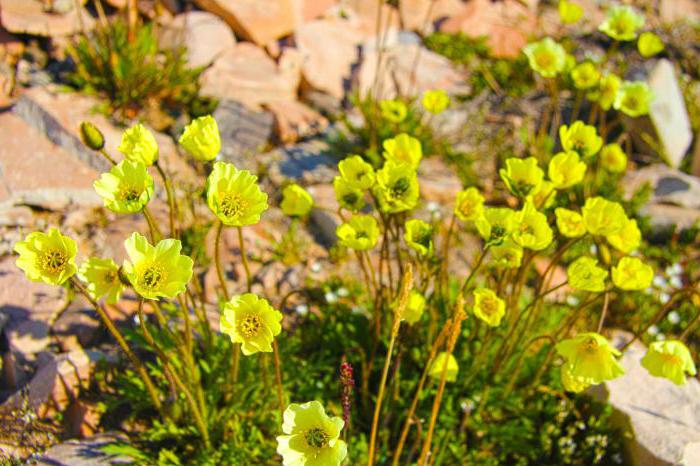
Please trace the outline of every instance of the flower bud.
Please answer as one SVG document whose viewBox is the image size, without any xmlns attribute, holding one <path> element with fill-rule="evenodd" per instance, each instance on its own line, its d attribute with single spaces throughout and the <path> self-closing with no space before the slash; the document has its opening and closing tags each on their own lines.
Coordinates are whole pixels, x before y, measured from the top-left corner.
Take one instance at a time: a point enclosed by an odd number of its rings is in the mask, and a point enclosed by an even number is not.
<svg viewBox="0 0 700 466">
<path fill-rule="evenodd" d="M 85 121 L 80 124 L 80 136 L 83 143 L 91 149 L 96 151 L 100 151 L 104 148 L 105 142 L 104 137 L 100 130 L 93 124 L 89 122 Z"/>
</svg>

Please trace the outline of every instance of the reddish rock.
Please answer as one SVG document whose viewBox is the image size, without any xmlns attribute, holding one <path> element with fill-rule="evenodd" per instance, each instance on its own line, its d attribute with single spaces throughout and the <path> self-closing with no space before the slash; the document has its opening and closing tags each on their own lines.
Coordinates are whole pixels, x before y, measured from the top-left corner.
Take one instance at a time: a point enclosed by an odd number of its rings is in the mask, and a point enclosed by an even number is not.
<svg viewBox="0 0 700 466">
<path fill-rule="evenodd" d="M 321 16 L 332 7 L 338 3 L 337 0 L 291 0 L 295 19 L 295 24 L 298 26 Z"/>
<path fill-rule="evenodd" d="M 283 66 L 277 64 L 261 49 L 250 43 L 239 43 L 233 48 L 226 51 L 217 59 L 213 65 L 202 74 L 202 93 L 222 99 L 227 98 L 240 101 L 248 107 L 257 110 L 262 103 L 283 100 L 296 100 L 296 96 L 300 78 L 299 63 L 294 64 L 292 59 L 285 61 Z"/>
<path fill-rule="evenodd" d="M 271 41 L 287 35 L 293 31 L 295 22 L 295 15 L 291 0 L 195 0 L 198 6 L 222 18 L 233 29 L 237 36 L 250 40 L 261 46 Z"/>
<path fill-rule="evenodd" d="M 458 192 L 462 190 L 462 183 L 456 173 L 455 168 L 450 166 L 439 157 L 430 157 L 422 160 L 419 169 L 419 179 L 422 199 L 429 202 L 432 201 L 442 204 L 452 205 Z"/>
<path fill-rule="evenodd" d="M 8 31 L 18 34 L 28 34 L 40 36 L 64 36 L 74 34 L 84 29 L 89 31 L 94 26 L 95 22 L 91 15 L 82 7 L 74 8 L 63 14 L 51 13 L 44 11 L 44 2 L 39 0 L 0 0 L 0 17 L 2 24 Z"/>
<path fill-rule="evenodd" d="M 96 434 L 98 431 L 99 424 L 103 411 L 97 403 L 77 400 L 68 406 L 64 415 L 64 425 L 68 436 L 72 438 L 85 438 Z"/>
<path fill-rule="evenodd" d="M 187 50 L 187 61 L 189 66 L 194 67 L 208 66 L 224 51 L 235 46 L 236 40 L 229 26 L 221 19 L 215 15 L 202 11 L 190 11 L 176 16 L 164 29 L 161 36 L 161 44 L 165 47 L 177 47 L 184 46 Z"/>
<path fill-rule="evenodd" d="M 399 9 L 401 21 L 403 28 L 420 32 L 431 32 L 433 23 L 442 18 L 448 18 L 460 11 L 464 3 L 460 0 L 402 0 L 399 4 Z"/>
<path fill-rule="evenodd" d="M 514 57 L 518 55 L 521 49 L 527 42 L 528 36 L 534 33 L 536 28 L 536 15 L 534 9 L 526 7 L 519 0 L 503 0 L 495 2 L 488 0 L 470 0 L 462 9 L 440 26 L 441 32 L 454 33 L 461 32 L 472 37 L 486 36 L 492 53 L 495 57 Z"/>
<path fill-rule="evenodd" d="M 659 3 L 659 14 L 662 22 L 668 23 L 672 23 L 680 21 L 697 22 L 700 18 L 700 4 L 694 0 L 661 0 Z"/>
<path fill-rule="evenodd" d="M 326 129 L 328 125 L 328 121 L 319 113 L 300 102 L 296 101 L 276 101 L 265 104 L 265 108 L 271 112 L 275 119 L 275 129 L 278 140 L 283 143 L 290 143 L 316 134 Z"/>
</svg>

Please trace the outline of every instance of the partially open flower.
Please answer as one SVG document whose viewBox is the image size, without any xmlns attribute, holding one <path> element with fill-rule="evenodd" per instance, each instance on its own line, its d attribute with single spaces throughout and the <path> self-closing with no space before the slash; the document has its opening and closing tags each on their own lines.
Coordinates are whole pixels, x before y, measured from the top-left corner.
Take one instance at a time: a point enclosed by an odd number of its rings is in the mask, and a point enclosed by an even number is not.
<svg viewBox="0 0 700 466">
<path fill-rule="evenodd" d="M 537 42 L 528 44 L 522 49 L 527 57 L 531 68 L 545 78 L 550 78 L 554 77 L 565 69 L 566 63 L 566 52 L 562 46 L 549 37 L 547 37 Z"/>
<path fill-rule="evenodd" d="M 569 285 L 574 289 L 593 292 L 602 292 L 605 288 L 605 280 L 608 276 L 608 272 L 597 265 L 597 260 L 585 256 L 579 258 L 570 265 L 567 270 L 567 274 Z"/>
<path fill-rule="evenodd" d="M 483 211 L 484 198 L 481 194 L 478 189 L 474 187 L 470 187 L 465 190 L 461 191 L 457 194 L 454 209 L 454 213 L 461 221 L 472 221 L 478 218 L 482 215 Z"/>
<path fill-rule="evenodd" d="M 362 251 L 372 249 L 377 243 L 380 232 L 375 218 L 369 215 L 355 215 L 348 221 L 338 226 L 336 232 L 340 244 L 351 249 Z"/>
<path fill-rule="evenodd" d="M 644 16 L 636 12 L 632 7 L 624 5 L 617 5 L 610 8 L 603 23 L 599 26 L 599 30 L 615 40 L 622 41 L 630 41 L 635 39 L 637 34 L 638 29 L 644 26 L 645 22 Z"/>
<path fill-rule="evenodd" d="M 239 170 L 232 164 L 221 162 L 216 162 L 207 180 L 207 202 L 209 207 L 222 223 L 229 226 L 244 226 L 258 223 L 262 214 L 268 207 L 268 197 L 266 193 L 262 192 L 257 182 L 257 177 L 246 170 Z"/>
<path fill-rule="evenodd" d="M 561 152 L 554 156 L 550 161 L 548 169 L 549 178 L 557 189 L 564 189 L 575 185 L 583 181 L 588 166 L 581 160 L 578 153 L 574 151 L 568 152 Z"/>
<path fill-rule="evenodd" d="M 556 208 L 555 212 L 557 227 L 562 235 L 569 238 L 576 238 L 582 236 L 586 233 L 586 228 L 581 215 L 575 211 L 563 208 Z"/>
<path fill-rule="evenodd" d="M 582 210 L 583 219 L 587 230 L 590 234 L 605 236 L 618 234 L 625 225 L 628 220 L 623 208 L 619 203 L 611 201 L 601 197 L 593 197 L 587 199 Z"/>
<path fill-rule="evenodd" d="M 577 152 L 582 158 L 588 158 L 594 156 L 601 148 L 603 144 L 603 139 L 597 133 L 595 126 L 588 125 L 581 121 L 576 121 L 570 126 L 564 125 L 559 128 L 559 134 L 562 146 L 565 152 L 573 151 Z"/>
<path fill-rule="evenodd" d="M 653 99 L 653 93 L 647 83 L 642 81 L 624 81 L 620 87 L 613 103 L 613 107 L 618 110 L 631 117 L 636 117 L 643 116 L 649 113 L 650 105 Z"/>
<path fill-rule="evenodd" d="M 383 118 L 391 122 L 396 123 L 400 123 L 406 118 L 407 114 L 407 109 L 406 104 L 400 101 L 396 100 L 383 100 L 379 102 L 382 115 Z"/>
<path fill-rule="evenodd" d="M 162 297 L 172 299 L 184 291 L 193 274 L 193 260 L 189 257 L 181 254 L 181 241 L 173 239 L 160 240 L 156 246 L 152 246 L 145 237 L 137 233 L 133 233 L 124 243 L 129 260 L 123 261 L 123 268 L 124 274 L 136 292 L 144 298 L 155 300 Z"/>
<path fill-rule="evenodd" d="M 590 61 L 586 61 L 577 65 L 571 70 L 570 74 L 576 88 L 580 90 L 588 90 L 597 86 L 601 77 L 601 74 L 596 65 Z"/>
<path fill-rule="evenodd" d="M 422 104 L 426 111 L 435 115 L 442 113 L 449 105 L 450 99 L 446 92 L 441 89 L 436 90 L 429 90 L 424 93 L 422 100 Z"/>
<path fill-rule="evenodd" d="M 206 115 L 193 120 L 185 129 L 179 140 L 179 144 L 191 155 L 196 159 L 205 162 L 207 162 L 215 159 L 221 148 L 221 141 L 220 134 L 216 120 L 210 115 Z"/>
<path fill-rule="evenodd" d="M 606 170 L 613 173 L 621 173 L 626 170 L 627 162 L 627 156 L 619 144 L 615 143 L 604 145 L 599 154 L 601 166 Z"/>
<path fill-rule="evenodd" d="M 534 204 L 537 208 L 545 209 L 550 207 L 553 203 L 555 199 L 556 195 L 556 189 L 553 183 L 548 180 L 544 180 L 541 184 L 539 190 L 532 196 L 532 200 Z"/>
<path fill-rule="evenodd" d="M 615 267 L 612 268 L 612 282 L 619 288 L 625 290 L 642 290 L 648 288 L 652 283 L 654 276 L 654 272 L 652 267 L 646 264 L 636 257 L 631 257 L 627 256 L 622 258 Z"/>
<path fill-rule="evenodd" d="M 307 215 L 313 206 L 313 199 L 309 193 L 303 188 L 297 184 L 290 184 L 283 189 L 283 198 L 280 207 L 285 215 L 293 217 L 302 217 Z"/>
<path fill-rule="evenodd" d="M 457 361 L 451 353 L 441 352 L 435 358 L 428 372 L 429 376 L 438 380 L 442 377 L 443 369 L 445 368 L 445 364 L 447 365 L 446 374 L 446 381 L 451 382 L 456 381 L 459 369 Z"/>
<path fill-rule="evenodd" d="M 401 317 L 409 324 L 414 324 L 419 321 L 423 314 L 426 303 L 425 297 L 419 292 L 415 290 L 411 290 L 410 294 L 409 294 L 407 306 Z"/>
<path fill-rule="evenodd" d="M 329 417 L 320 402 L 313 401 L 302 404 L 291 403 L 284 412 L 282 430 L 284 434 L 277 437 L 277 453 L 283 457 L 282 466 L 339 466 L 347 456 L 347 444 L 339 438 L 345 422 L 339 417 Z"/>
<path fill-rule="evenodd" d="M 147 128 L 140 124 L 136 125 L 124 131 L 118 150 L 125 155 L 128 160 L 141 163 L 147 166 L 153 165 L 158 160 L 159 152 L 158 145 L 154 136 Z"/>
<path fill-rule="evenodd" d="M 576 3 L 568 0 L 560 0 L 558 6 L 558 10 L 561 22 L 564 24 L 573 24 L 577 22 L 582 18 L 583 14 L 583 8 Z"/>
<path fill-rule="evenodd" d="M 571 372 L 571 366 L 568 364 L 563 364 L 560 370 L 561 382 L 567 392 L 578 393 L 582 392 L 595 383 L 591 379 L 578 376 L 574 376 Z"/>
<path fill-rule="evenodd" d="M 77 251 L 77 246 L 74 240 L 61 234 L 57 228 L 51 228 L 48 233 L 32 232 L 22 241 L 17 242 L 14 247 L 14 251 L 19 254 L 15 264 L 23 271 L 29 280 L 37 282 L 44 282 L 51 285 L 61 285 L 78 271 L 75 262 Z"/>
<path fill-rule="evenodd" d="M 516 268 L 520 266 L 522 262 L 523 252 L 523 248 L 518 245 L 511 240 L 506 240 L 501 243 L 502 244 L 491 246 L 490 250 L 493 264 L 500 267 L 509 268 Z"/>
<path fill-rule="evenodd" d="M 355 187 L 342 176 L 335 176 L 333 182 L 336 199 L 340 207 L 349 210 L 353 212 L 357 212 L 365 206 L 364 192 L 362 190 Z"/>
<path fill-rule="evenodd" d="M 635 219 L 626 219 L 623 224 L 622 228 L 617 232 L 606 236 L 607 241 L 615 248 L 623 253 L 628 254 L 632 252 L 638 248 L 641 242 L 641 233 Z"/>
<path fill-rule="evenodd" d="M 538 165 L 537 159 L 530 157 L 523 159 L 522 158 L 510 158 L 505 161 L 505 167 L 499 170 L 500 177 L 503 180 L 510 192 L 519 197 L 525 198 L 529 195 L 533 195 L 539 190 L 544 177 L 544 172 Z"/>
<path fill-rule="evenodd" d="M 582 378 L 592 384 L 596 384 L 613 379 L 623 374 L 624 370 L 615 357 L 621 354 L 602 335 L 592 332 L 579 334 L 573 338 L 560 341 L 556 346 L 556 352 L 566 359 L 567 370 L 573 378 Z"/>
<path fill-rule="evenodd" d="M 485 322 L 490 326 L 495 327 L 500 325 L 502 319 L 505 314 L 505 302 L 501 299 L 491 290 L 487 288 L 478 288 L 473 291 L 474 301 L 474 315 L 478 318 Z"/>
<path fill-rule="evenodd" d="M 678 385 L 683 385 L 686 381 L 686 374 L 692 376 L 696 375 L 696 367 L 689 350 L 684 343 L 678 340 L 654 341 L 650 346 L 646 354 L 641 361 L 641 365 L 653 376 L 666 378 Z"/>
<path fill-rule="evenodd" d="M 93 183 L 95 191 L 102 197 L 105 207 L 117 213 L 125 214 L 141 212 L 148 203 L 154 192 L 154 181 L 143 163 L 124 160 L 112 167 L 108 173 L 103 173 L 99 179 Z"/>
<path fill-rule="evenodd" d="M 224 304 L 220 325 L 222 333 L 229 335 L 233 343 L 240 343 L 243 354 L 247 356 L 259 352 L 273 352 L 272 344 L 274 337 L 280 334 L 282 315 L 279 311 L 273 308 L 267 300 L 251 293 L 234 296 Z"/>
<path fill-rule="evenodd" d="M 341 176 L 350 187 L 360 190 L 365 190 L 371 188 L 375 181 L 375 173 L 372 165 L 366 162 L 358 155 L 352 155 L 339 162 L 338 166 Z"/>
<path fill-rule="evenodd" d="M 484 209 L 482 216 L 475 220 L 475 225 L 479 233 L 486 242 L 492 246 L 499 245 L 511 235 L 517 226 L 516 212 L 508 208 L 496 208 L 490 207 Z"/>
<path fill-rule="evenodd" d="M 402 133 L 393 138 L 387 139 L 382 144 L 384 151 L 383 155 L 386 160 L 397 163 L 406 163 L 416 170 L 422 158 L 422 148 L 419 140 L 405 133 Z"/>
<path fill-rule="evenodd" d="M 421 255 L 426 255 L 431 253 L 433 249 L 433 227 L 428 223 L 419 219 L 409 219 L 405 225 L 405 230 L 404 239 L 409 247 L 413 249 Z"/>
<path fill-rule="evenodd" d="M 551 242 L 553 237 L 553 233 L 547 221 L 546 215 L 536 210 L 532 201 L 527 201 L 524 206 L 523 209 L 516 214 L 516 225 L 512 234 L 512 238 L 515 243 L 524 248 L 538 251 L 546 248 Z"/>
<path fill-rule="evenodd" d="M 641 34 L 638 40 L 637 47 L 638 45 L 638 50 L 643 57 L 648 58 L 658 54 L 664 50 L 664 44 L 660 37 L 656 34 L 652 32 L 648 31 Z"/>
<path fill-rule="evenodd" d="M 601 108 L 607 111 L 612 107 L 622 82 L 621 78 L 614 74 L 607 74 L 600 79 L 598 89 L 588 94 L 588 98 L 594 101 L 597 101 Z"/>
<path fill-rule="evenodd" d="M 374 192 L 378 199 L 381 210 L 387 213 L 397 213 L 413 209 L 417 205 L 419 198 L 419 185 L 415 169 L 410 165 L 406 163 L 399 163 L 388 161 L 381 170 L 377 171 L 377 182 L 374 188 Z"/>
<path fill-rule="evenodd" d="M 96 257 L 92 257 L 81 265 L 78 275 L 81 280 L 87 283 L 87 289 L 90 295 L 93 299 L 98 300 L 104 296 L 107 304 L 115 304 L 118 302 L 124 287 L 119 278 L 119 274 L 118 265 L 111 259 L 103 259 Z"/>
</svg>

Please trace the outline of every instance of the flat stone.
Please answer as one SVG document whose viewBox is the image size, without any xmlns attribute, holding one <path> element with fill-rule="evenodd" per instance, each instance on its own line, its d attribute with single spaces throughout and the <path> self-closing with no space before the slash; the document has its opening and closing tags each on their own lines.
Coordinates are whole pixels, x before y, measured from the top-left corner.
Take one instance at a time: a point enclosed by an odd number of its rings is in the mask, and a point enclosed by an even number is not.
<svg viewBox="0 0 700 466">
<path fill-rule="evenodd" d="M 688 208 L 665 204 L 657 203 L 649 203 L 640 209 L 640 214 L 650 216 L 650 225 L 655 231 L 660 232 L 672 230 L 686 230 L 695 227 L 700 221 L 700 210 L 692 208 Z"/>
<path fill-rule="evenodd" d="M 204 67 L 210 65 L 222 52 L 235 46 L 236 40 L 234 34 L 226 23 L 216 15 L 203 11 L 190 11 L 178 15 L 168 24 L 164 28 L 161 34 L 161 46 L 174 48 L 184 46 L 187 50 L 187 62 L 190 67 Z"/>
<path fill-rule="evenodd" d="M 65 36 L 75 34 L 83 29 L 88 30 L 92 29 L 95 23 L 94 19 L 82 6 L 77 9 L 73 8 L 63 14 L 44 12 L 44 2 L 37 0 L 0 0 L 0 19 L 3 25 L 8 31 L 18 34 L 28 34 L 40 36 Z"/>
<path fill-rule="evenodd" d="M 263 2 L 258 0 L 196 0 L 195 2 L 199 7 L 220 17 L 233 29 L 237 36 L 247 39 L 261 46 L 271 41 L 292 33 L 295 23 L 295 14 L 290 0 L 267 0 Z"/>
<path fill-rule="evenodd" d="M 228 99 L 219 102 L 213 116 L 217 121 L 222 140 L 220 156 L 222 160 L 232 163 L 240 169 L 257 170 L 255 154 L 268 143 L 273 133 L 273 124 L 274 118 L 271 113 L 264 111 L 254 111 L 234 100 Z"/>
<path fill-rule="evenodd" d="M 403 28 L 426 34 L 433 32 L 434 27 L 434 23 L 442 19 L 448 18 L 459 12 L 463 6 L 462 0 L 402 0 L 399 4 L 399 10 L 401 21 Z"/>
<path fill-rule="evenodd" d="M 342 220 L 337 214 L 338 204 L 335 195 L 335 191 L 332 183 L 324 183 L 306 187 L 314 200 L 315 207 L 311 212 L 311 219 L 318 233 L 319 239 L 321 243 L 329 247 L 333 245 L 337 242 L 336 228 L 341 224 Z"/>
<path fill-rule="evenodd" d="M 294 11 L 295 23 L 298 26 L 317 18 L 321 16 L 338 3 L 337 0 L 291 0 L 293 11 Z"/>
<path fill-rule="evenodd" d="M 685 104 L 684 98 L 677 81 L 674 65 L 668 59 L 661 59 L 655 65 L 648 78 L 648 83 L 654 93 L 654 99 L 650 106 L 650 116 L 664 149 L 667 162 L 674 168 L 679 167 L 692 141 L 693 137 L 690 121 Z"/>
<path fill-rule="evenodd" d="M 700 178 L 685 173 L 661 164 L 656 164 L 634 171 L 629 171 L 625 177 L 624 185 L 627 198 L 631 197 L 633 193 L 646 184 L 650 184 L 653 190 L 650 202 L 676 205 L 682 207 L 694 209 L 700 209 Z"/>
<path fill-rule="evenodd" d="M 700 6 L 697 1 L 691 0 L 660 0 L 658 9 L 660 19 L 666 23 L 673 23 L 683 21 L 692 23 L 700 20 Z"/>
<path fill-rule="evenodd" d="M 239 43 L 234 47 L 227 50 L 201 75 L 202 85 L 202 93 L 222 99 L 229 99 L 236 100 L 257 111 L 262 103 L 283 100 L 295 100 L 300 79 L 300 63 L 293 64 L 283 67 L 278 65 L 261 49 L 250 43 Z"/>
<path fill-rule="evenodd" d="M 452 205 L 458 192 L 462 190 L 462 183 L 456 173 L 456 170 L 439 157 L 431 157 L 422 159 L 418 171 L 420 183 L 421 199 L 428 202 L 433 201 L 442 204 L 447 204 Z"/>
<path fill-rule="evenodd" d="M 37 458 L 36 466 L 109 466 L 115 464 L 128 464 L 132 462 L 131 458 L 110 456 L 103 452 L 102 448 L 113 443 L 126 441 L 126 437 L 121 434 L 107 432 L 82 440 L 72 440 L 53 446 Z"/>
<path fill-rule="evenodd" d="M 300 139 L 304 139 L 324 131 L 328 126 L 328 120 L 319 113 L 300 102 L 296 101 L 276 101 L 265 104 L 265 108 L 272 113 L 275 121 L 275 128 L 277 140 L 285 144 L 295 142 Z"/>
<path fill-rule="evenodd" d="M 273 183 L 279 186 L 287 179 L 310 185 L 324 183 L 331 183 L 337 171 L 336 162 L 329 152 L 329 147 L 325 142 L 318 140 L 313 140 L 296 145 L 277 148 L 270 152 L 260 155 L 261 162 L 268 164 L 270 177 Z"/>
<path fill-rule="evenodd" d="M 667 380 L 649 375 L 639 362 L 646 352 L 646 348 L 641 342 L 635 342 L 625 352 L 620 361 L 625 370 L 625 375 L 597 387 L 594 393 L 601 399 L 611 404 L 615 411 L 613 420 L 618 426 L 630 428 L 634 437 L 626 440 L 625 447 L 631 466 L 648 466 L 695 465 L 700 458 L 697 454 L 700 449 L 700 382 L 691 376 L 684 385 L 678 386 Z M 632 337 L 628 332 L 613 332 L 612 341 L 615 346 L 620 347 Z"/>
<path fill-rule="evenodd" d="M 440 31 L 450 33 L 462 33 L 475 38 L 486 36 L 492 54 L 497 57 L 513 58 L 517 56 L 522 48 L 527 42 L 528 36 L 535 33 L 536 27 L 536 17 L 535 10 L 523 5 L 519 0 L 506 0 L 495 2 L 488 0 L 472 0 L 463 5 L 462 9 L 440 25 Z"/>
<path fill-rule="evenodd" d="M 53 332 L 64 350 L 75 349 L 73 340 L 82 347 L 87 347 L 94 342 L 101 329 L 101 322 L 92 306 L 80 295 L 74 300 L 66 311 L 57 319 L 53 325 Z"/>
</svg>

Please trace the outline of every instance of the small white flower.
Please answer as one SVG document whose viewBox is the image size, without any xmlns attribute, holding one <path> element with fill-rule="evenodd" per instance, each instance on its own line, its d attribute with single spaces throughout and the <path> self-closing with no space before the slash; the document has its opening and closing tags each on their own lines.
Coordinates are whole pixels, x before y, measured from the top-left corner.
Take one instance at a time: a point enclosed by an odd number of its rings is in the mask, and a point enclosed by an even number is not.
<svg viewBox="0 0 700 466">
<path fill-rule="evenodd" d="M 475 407 L 475 405 L 474 401 L 470 400 L 463 400 L 460 404 L 460 406 L 463 412 L 467 413 L 471 413 Z"/>
<path fill-rule="evenodd" d="M 670 299 L 670 295 L 667 293 L 661 293 L 659 296 L 659 302 L 662 304 L 667 304 Z"/>
<path fill-rule="evenodd" d="M 318 273 L 322 270 L 322 266 L 320 262 L 315 262 L 311 265 L 310 270 L 314 273 Z"/>
<path fill-rule="evenodd" d="M 670 266 L 665 269 L 666 274 L 670 276 L 678 276 L 682 274 L 683 273 L 683 269 L 681 265 L 679 265 L 681 264 L 676 262 Z"/>
<path fill-rule="evenodd" d="M 680 314 L 676 311 L 672 311 L 668 314 L 667 318 L 669 322 L 675 325 L 679 323 L 681 319 Z"/>
<path fill-rule="evenodd" d="M 350 294 L 348 289 L 344 287 L 341 287 L 336 290 L 336 292 L 337 296 L 342 297 L 346 297 Z"/>
<path fill-rule="evenodd" d="M 658 341 L 662 341 L 666 339 L 666 336 L 662 333 L 658 333 L 660 334 L 656 335 L 656 340 Z"/>
<path fill-rule="evenodd" d="M 579 298 L 578 297 L 573 295 L 569 295 L 566 299 L 566 302 L 568 305 L 573 307 L 578 305 L 580 302 Z"/>
<path fill-rule="evenodd" d="M 427 210 L 432 213 L 434 213 L 439 212 L 440 208 L 440 204 L 434 201 L 431 201 L 426 204 L 426 206 Z"/>
<path fill-rule="evenodd" d="M 664 277 L 660 275 L 656 275 L 653 280 L 653 284 L 657 287 L 660 288 L 664 288 L 667 286 L 667 282 L 665 278 Z"/>
<path fill-rule="evenodd" d="M 295 309 L 296 313 L 300 315 L 300 316 L 304 316 L 308 314 L 309 310 L 308 305 L 304 304 L 298 304 Z"/>
<path fill-rule="evenodd" d="M 659 332 L 659 328 L 655 325 L 651 325 L 646 332 L 653 336 L 657 335 Z"/>
<path fill-rule="evenodd" d="M 590 254 L 593 255 L 597 255 L 598 250 L 596 245 L 594 244 L 592 244 L 589 249 Z"/>
<path fill-rule="evenodd" d="M 326 301 L 326 302 L 331 304 L 337 302 L 338 298 L 336 294 L 334 292 L 330 291 L 327 291 L 324 296 Z"/>
<path fill-rule="evenodd" d="M 677 275 L 674 275 L 670 277 L 669 282 L 670 286 L 674 288 L 681 288 L 683 287 L 683 283 L 681 277 Z"/>
</svg>

